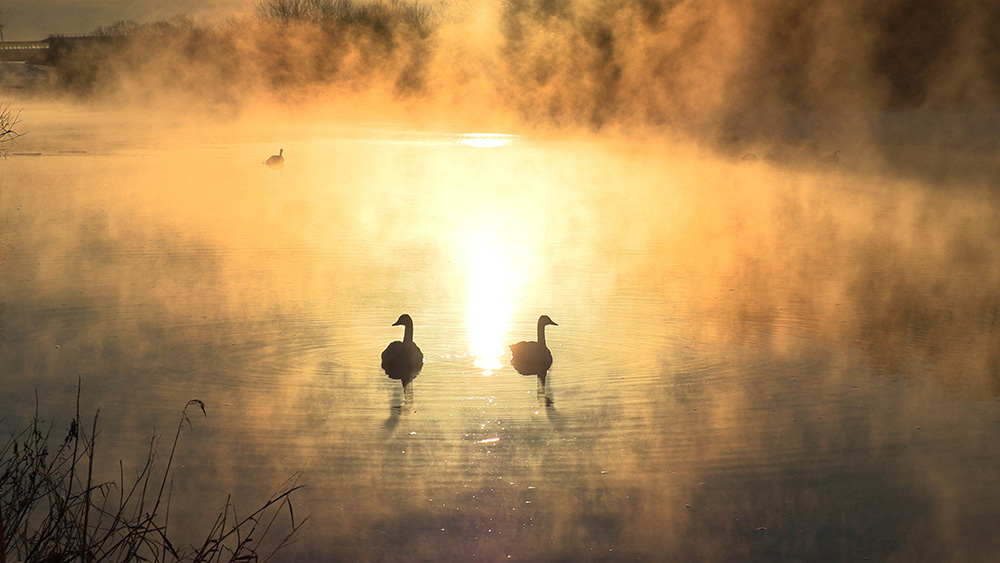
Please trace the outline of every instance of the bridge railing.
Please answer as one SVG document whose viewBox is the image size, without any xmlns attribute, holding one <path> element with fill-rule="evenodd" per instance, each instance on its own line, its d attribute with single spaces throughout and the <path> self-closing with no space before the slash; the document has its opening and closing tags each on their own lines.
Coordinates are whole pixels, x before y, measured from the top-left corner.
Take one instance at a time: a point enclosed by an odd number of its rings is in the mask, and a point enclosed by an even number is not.
<svg viewBox="0 0 1000 563">
<path fill-rule="evenodd" d="M 41 50 L 49 48 L 49 41 L 6 41 L 4 42 L 0 42 L 0 50 L 6 51 L 29 50 Z"/>
</svg>

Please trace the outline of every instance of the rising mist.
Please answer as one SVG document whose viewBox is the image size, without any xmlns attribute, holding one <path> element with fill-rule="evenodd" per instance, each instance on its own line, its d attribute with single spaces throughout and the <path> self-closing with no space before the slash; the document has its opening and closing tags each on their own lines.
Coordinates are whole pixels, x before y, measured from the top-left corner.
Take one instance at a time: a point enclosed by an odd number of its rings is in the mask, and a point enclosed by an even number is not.
<svg viewBox="0 0 1000 563">
<path fill-rule="evenodd" d="M 278 105 L 286 111 L 324 108 L 339 114 L 471 127 L 496 125 L 681 134 L 738 152 L 775 142 L 795 144 L 795 156 L 815 156 L 838 143 L 859 142 L 898 146 L 901 138 L 958 149 L 996 151 L 998 141 L 977 124 L 1000 104 L 1000 46 L 994 30 L 1000 23 L 1000 9 L 974 1 L 816 2 L 766 1 L 749 5 L 738 2 L 512 0 L 501 2 L 354 2 L 350 0 L 265 0 L 241 16 L 210 23 L 181 16 L 153 23 L 117 22 L 95 30 L 103 39 L 65 55 L 57 65 L 59 90 L 88 98 L 233 115 L 254 106 Z"/>
</svg>

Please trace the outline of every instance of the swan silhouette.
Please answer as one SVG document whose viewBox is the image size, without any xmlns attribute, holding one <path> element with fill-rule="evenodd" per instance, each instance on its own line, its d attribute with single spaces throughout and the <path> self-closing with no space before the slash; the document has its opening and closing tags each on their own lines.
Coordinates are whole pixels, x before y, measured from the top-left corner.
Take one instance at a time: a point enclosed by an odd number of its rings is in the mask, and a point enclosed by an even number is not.
<svg viewBox="0 0 1000 563">
<path fill-rule="evenodd" d="M 834 152 L 823 157 L 820 162 L 823 166 L 832 167 L 837 167 L 840 163 L 840 156 L 839 158 L 840 150 L 837 148 Z"/>
<path fill-rule="evenodd" d="M 413 341 L 413 322 L 409 314 L 402 314 L 392 326 L 404 326 L 404 336 L 403 341 L 395 341 L 390 343 L 381 355 L 381 366 L 389 378 L 401 381 L 406 401 L 412 396 L 412 390 L 410 384 L 421 370 L 423 363 L 423 355 L 420 349 Z"/>
<path fill-rule="evenodd" d="M 538 320 L 537 327 L 537 341 L 522 341 L 510 346 L 511 354 L 511 363 L 517 372 L 523 375 L 536 375 L 538 379 L 538 395 L 545 397 L 546 406 L 551 406 L 553 402 L 546 392 L 545 382 L 547 373 L 553 362 L 552 354 L 545 344 L 545 325 L 559 326 L 546 315 L 541 315 Z"/>
<path fill-rule="evenodd" d="M 285 160 L 283 156 L 283 148 L 279 150 L 279 154 L 270 156 L 268 159 L 263 162 L 266 165 L 273 168 L 278 168 L 283 167 Z"/>
</svg>

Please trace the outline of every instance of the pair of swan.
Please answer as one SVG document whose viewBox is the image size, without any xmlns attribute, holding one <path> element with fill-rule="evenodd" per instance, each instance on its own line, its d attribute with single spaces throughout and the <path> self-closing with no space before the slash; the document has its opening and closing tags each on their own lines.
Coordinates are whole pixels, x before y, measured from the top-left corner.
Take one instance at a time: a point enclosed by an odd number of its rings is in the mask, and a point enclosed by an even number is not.
<svg viewBox="0 0 1000 563">
<path fill-rule="evenodd" d="M 405 395 L 409 396 L 411 392 L 410 384 L 421 371 L 423 364 L 423 354 L 413 340 L 413 320 L 408 314 L 402 314 L 392 326 L 404 326 L 404 341 L 393 341 L 383 352 L 381 358 L 381 366 L 389 378 L 401 381 Z M 537 341 L 522 341 L 510 346 L 512 356 L 511 363 L 517 372 L 523 375 L 537 375 L 539 396 L 545 396 L 546 406 L 552 406 L 552 401 L 545 391 L 545 381 L 546 375 L 553 362 L 552 354 L 545 344 L 545 325 L 559 326 L 546 315 L 541 315 L 537 323 Z"/>
</svg>

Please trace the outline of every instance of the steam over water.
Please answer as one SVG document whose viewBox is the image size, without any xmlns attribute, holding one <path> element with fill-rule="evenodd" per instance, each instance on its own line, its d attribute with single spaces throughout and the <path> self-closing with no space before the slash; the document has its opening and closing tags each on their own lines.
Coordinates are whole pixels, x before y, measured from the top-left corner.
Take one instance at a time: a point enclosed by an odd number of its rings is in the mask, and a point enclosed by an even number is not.
<svg viewBox="0 0 1000 563">
<path fill-rule="evenodd" d="M 296 513 L 313 515 L 299 542 L 278 556 L 288 560 L 840 560 L 985 560 L 1000 549 L 1000 341 L 1000 205 L 992 162 L 969 153 L 967 176 L 948 176 L 929 164 L 911 175 L 887 174 L 860 150 L 842 150 L 840 166 L 820 166 L 816 160 L 746 162 L 679 143 L 583 135 L 566 138 L 508 130 L 448 132 L 390 126 L 239 122 L 195 129 L 61 107 L 38 106 L 21 115 L 32 129 L 0 169 L 0 369 L 4 432 L 17 428 L 33 414 L 37 389 L 41 413 L 61 427 L 72 413 L 77 377 L 83 379 L 83 413 L 99 409 L 107 478 L 141 460 L 151 430 L 171 427 L 188 399 L 204 400 L 208 413 L 180 437 L 170 523 L 196 537 L 231 491 L 245 507 L 254 506 L 289 475 L 302 471 Z M 414 384 L 413 412 L 400 411 L 402 388 L 379 369 L 379 353 L 403 331 L 391 325 L 401 313 L 411 314 L 426 364 Z M 513 372 L 506 345 L 533 338 L 541 313 L 558 322 L 545 333 L 555 361 L 547 379 L 555 407 L 540 402 L 534 379 Z M 287 161 L 280 172 L 261 163 L 281 148 Z"/>
</svg>

